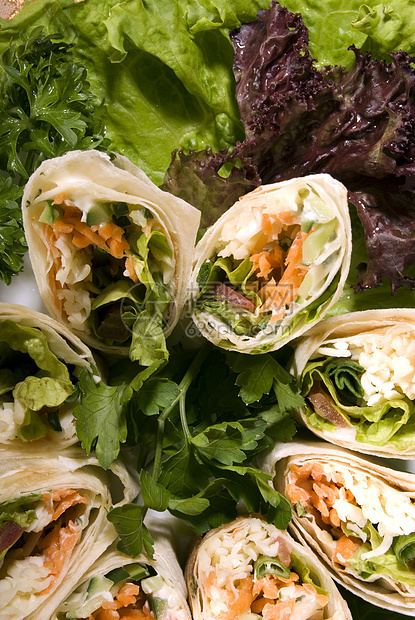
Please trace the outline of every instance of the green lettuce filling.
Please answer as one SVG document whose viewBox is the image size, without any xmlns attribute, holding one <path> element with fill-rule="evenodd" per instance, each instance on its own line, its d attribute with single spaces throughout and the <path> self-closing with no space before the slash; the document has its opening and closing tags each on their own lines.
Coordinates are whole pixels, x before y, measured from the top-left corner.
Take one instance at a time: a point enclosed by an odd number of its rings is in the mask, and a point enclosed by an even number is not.
<svg viewBox="0 0 415 620">
<path fill-rule="evenodd" d="M 314 385 L 320 384 L 330 397 L 331 404 L 342 417 L 347 425 L 354 428 L 356 432 L 356 441 L 381 446 L 389 444 L 400 450 L 410 447 L 415 442 L 415 404 L 405 396 L 378 405 L 368 406 L 360 404 L 364 392 L 360 380 L 364 370 L 359 364 L 349 359 L 326 358 L 308 363 L 303 373 L 302 380 L 302 395 L 307 396 Z M 308 404 L 304 409 L 308 424 L 317 430 L 323 430 L 331 433 L 336 431 L 336 425 L 321 416 Z"/>
<path fill-rule="evenodd" d="M 408 539 L 408 536 L 400 537 L 396 537 L 393 544 L 386 553 L 367 559 L 363 560 L 362 555 L 377 548 L 383 540 L 374 526 L 368 522 L 362 530 L 368 535 L 367 541 L 358 549 L 354 555 L 348 562 L 351 567 L 358 572 L 363 579 L 368 579 L 373 575 L 388 575 L 397 581 L 411 586 L 415 586 L 415 572 L 413 566 L 409 563 L 401 561 L 406 555 L 401 553 L 405 546 L 401 539 Z M 415 534 L 412 534 L 410 539 L 412 545 Z"/>
<path fill-rule="evenodd" d="M 148 236 L 139 230 L 129 221 L 126 227 L 126 237 L 130 247 L 130 255 L 138 280 L 137 284 L 122 274 L 125 266 L 120 266 L 116 277 L 111 272 L 111 256 L 103 251 L 94 251 L 92 266 L 94 284 L 102 290 L 93 301 L 89 319 L 95 333 L 101 340 L 109 344 L 120 343 L 130 343 L 129 357 L 133 361 L 138 361 L 144 366 L 150 366 L 154 361 L 168 359 L 168 353 L 164 333 L 165 315 L 173 296 L 163 281 L 162 264 L 163 260 L 172 258 L 172 251 L 164 233 L 158 230 L 152 230 Z"/>
<path fill-rule="evenodd" d="M 218 257 L 215 261 L 206 261 L 200 269 L 197 278 L 197 282 L 200 288 L 200 295 L 195 304 L 194 308 L 196 315 L 206 312 L 220 319 L 234 331 L 237 335 L 253 337 L 266 329 L 270 331 L 270 313 L 263 313 L 258 315 L 233 306 L 226 300 L 222 299 L 210 289 L 215 282 L 222 281 L 225 277 L 225 283 L 233 288 L 239 289 L 243 295 L 257 307 L 262 303 L 259 296 L 248 288 L 249 279 L 252 275 L 252 264 L 248 257 L 235 266 L 231 259 Z M 279 339 L 285 338 L 295 330 L 296 326 L 304 322 L 308 324 L 317 320 L 325 307 L 336 293 L 340 276 L 337 275 L 321 296 L 296 314 L 289 324 L 285 328 Z M 272 344 L 265 344 L 252 351 L 253 354 L 266 352 Z M 274 321 L 272 330 L 277 331 L 282 321 Z M 227 341 L 223 340 L 220 344 L 227 349 Z"/>
<path fill-rule="evenodd" d="M 310 569 L 304 559 L 296 554 L 293 550 L 291 553 L 291 569 L 296 572 L 299 576 L 302 583 L 307 583 L 313 585 L 316 589 L 318 593 L 327 596 L 330 594 L 322 588 L 316 581 L 316 577 L 312 577 Z"/>
<path fill-rule="evenodd" d="M 0 334 L 0 393 L 4 398 L 3 403 L 13 399 L 19 401 L 25 411 L 24 420 L 18 430 L 20 438 L 24 441 L 29 441 L 42 438 L 53 428 L 58 431 L 59 424 L 54 415 L 59 407 L 74 393 L 75 389 L 67 366 L 51 351 L 46 337 L 40 329 L 19 324 L 13 321 L 7 320 L 2 323 Z"/>
</svg>

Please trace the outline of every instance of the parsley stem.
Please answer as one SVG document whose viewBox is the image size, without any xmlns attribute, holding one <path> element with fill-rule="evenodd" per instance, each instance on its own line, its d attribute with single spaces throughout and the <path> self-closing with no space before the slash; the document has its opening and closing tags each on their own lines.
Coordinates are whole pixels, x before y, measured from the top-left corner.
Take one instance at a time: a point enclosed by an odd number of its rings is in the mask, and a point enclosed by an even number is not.
<svg viewBox="0 0 415 620">
<path fill-rule="evenodd" d="M 185 413 L 185 401 L 187 392 L 192 383 L 196 378 L 202 364 L 210 351 L 210 343 L 206 342 L 194 359 L 179 385 L 179 393 L 166 409 L 159 415 L 158 420 L 157 438 L 152 477 L 155 481 L 159 477 L 161 466 L 163 438 L 165 422 L 175 406 L 179 403 L 180 411 L 180 417 L 187 442 L 191 438 L 191 434 L 189 430 Z"/>
</svg>

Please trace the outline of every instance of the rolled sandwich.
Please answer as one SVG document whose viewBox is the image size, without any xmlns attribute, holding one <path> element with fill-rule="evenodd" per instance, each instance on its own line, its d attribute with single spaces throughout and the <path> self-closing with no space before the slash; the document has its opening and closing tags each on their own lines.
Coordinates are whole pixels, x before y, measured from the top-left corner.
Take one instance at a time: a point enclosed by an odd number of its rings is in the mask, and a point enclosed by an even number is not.
<svg viewBox="0 0 415 620">
<path fill-rule="evenodd" d="M 187 291 L 195 240 L 201 212 L 182 200 L 162 191 L 150 181 L 144 173 L 125 158 L 118 156 L 112 160 L 101 152 L 92 151 L 73 151 L 61 157 L 43 162 L 27 183 L 22 201 L 24 226 L 32 265 L 41 296 L 50 314 L 73 331 L 90 346 L 107 353 L 126 354 L 145 365 L 166 357 L 165 337 L 169 335 L 179 319 Z"/>
<path fill-rule="evenodd" d="M 375 455 L 408 458 L 415 458 L 415 309 L 387 309 L 363 311 L 326 319 L 317 325 L 297 343 L 292 371 L 300 379 L 306 404 L 298 414 L 302 422 L 317 435 L 329 441 L 348 448 Z"/>
<path fill-rule="evenodd" d="M 143 554 L 133 559 L 117 551 L 115 543 L 103 554 L 85 574 L 81 575 L 71 592 L 60 604 L 52 615 L 50 620 L 80 620 L 86 618 L 102 618 L 107 617 L 116 620 L 120 618 L 128 619 L 185 620 L 191 620 L 190 610 L 187 601 L 187 593 L 183 574 L 169 539 L 152 530 L 154 541 L 154 557 L 150 558 Z"/>
<path fill-rule="evenodd" d="M 260 187 L 243 197 L 220 218 L 205 234 L 197 246 L 192 280 L 193 318 L 202 335 L 220 347 L 251 353 L 276 350 L 300 335 L 321 319 L 341 294 L 349 268 L 351 251 L 351 231 L 346 188 L 328 174 L 318 174 Z"/>
<path fill-rule="evenodd" d="M 94 460 L 82 458 L 81 453 L 69 448 L 66 453 L 72 455 L 46 458 L 24 456 L 20 459 L 0 458 L 0 617 L 4 620 L 11 620 L 49 618 L 57 603 L 73 586 L 79 578 L 116 538 L 115 529 L 107 519 L 107 512 L 113 503 L 109 478 Z M 121 487 L 122 502 L 131 500 L 137 492 L 137 486 L 118 462 L 112 471 L 117 478 L 117 486 Z"/>
<path fill-rule="evenodd" d="M 265 458 L 262 468 L 274 477 L 274 486 L 290 499 L 293 509 L 292 530 L 301 542 L 311 547 L 330 570 L 335 580 L 355 594 L 371 603 L 387 609 L 411 616 L 415 615 L 415 486 L 415 476 L 379 465 L 338 446 L 331 446 L 324 442 L 303 442 L 276 446 L 272 453 Z"/>
<path fill-rule="evenodd" d="M 294 541 L 288 533 L 259 518 L 246 516 L 209 532 L 195 549 L 186 568 L 186 575 L 192 612 L 194 620 L 272 620 L 277 618 L 294 620 L 351 619 L 350 613 L 328 572 L 309 550 Z"/>
<path fill-rule="evenodd" d="M 83 368 L 98 375 L 94 359 L 88 347 L 67 328 L 46 315 L 18 305 L 0 303 L 0 445 L 21 449 L 24 444 L 28 448 L 38 451 L 54 449 L 60 450 L 78 441 L 75 429 L 75 420 L 72 413 L 78 399 L 78 376 Z"/>
</svg>

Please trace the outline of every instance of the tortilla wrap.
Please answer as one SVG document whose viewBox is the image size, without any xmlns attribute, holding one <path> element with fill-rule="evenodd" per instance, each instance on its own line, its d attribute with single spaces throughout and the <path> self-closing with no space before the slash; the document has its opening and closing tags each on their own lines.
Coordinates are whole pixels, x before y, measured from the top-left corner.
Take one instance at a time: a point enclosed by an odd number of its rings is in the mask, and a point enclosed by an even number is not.
<svg viewBox="0 0 415 620">
<path fill-rule="evenodd" d="M 71 588 L 79 578 L 116 538 L 115 528 L 107 519 L 107 513 L 113 504 L 111 489 L 115 486 L 122 490 L 120 504 L 132 500 L 138 492 L 137 482 L 129 474 L 122 462 L 116 462 L 112 468 L 112 477 L 100 467 L 95 459 L 85 457 L 83 451 L 74 447 L 66 450 L 64 454 L 50 458 L 30 457 L 25 452 L 19 457 L 10 458 L 5 448 L 0 457 L 0 536 L 1 544 L 0 615 L 3 620 L 11 620 L 49 618 L 57 603 Z"/>
<path fill-rule="evenodd" d="M 393 309 L 370 310 L 332 317 L 319 323 L 297 342 L 291 371 L 301 382 L 303 394 L 306 398 L 306 405 L 298 414 L 299 418 L 313 433 L 333 443 L 364 453 L 410 459 L 415 457 L 415 309 Z"/>
<path fill-rule="evenodd" d="M 0 303 L 0 445 L 21 450 L 23 445 L 28 451 L 59 450 L 76 443 L 78 439 L 75 430 L 75 420 L 71 412 L 77 404 L 76 389 L 79 374 L 84 368 L 99 377 L 95 359 L 86 345 L 67 328 L 50 317 L 19 305 Z"/>
<path fill-rule="evenodd" d="M 191 287 L 193 303 L 193 318 L 202 335 L 218 346 L 247 353 L 259 353 L 278 349 L 302 334 L 322 318 L 340 296 L 349 270 L 351 251 L 351 229 L 346 188 L 328 174 L 317 174 L 260 187 L 241 198 L 207 231 L 196 247 Z"/>
<path fill-rule="evenodd" d="M 120 605 L 124 612 L 131 608 L 139 610 L 143 607 L 148 612 L 152 611 L 155 617 L 165 620 L 191 620 L 190 610 L 187 601 L 187 591 L 182 570 L 178 562 L 172 543 L 172 528 L 164 528 L 163 517 L 146 522 L 154 541 L 154 555 L 151 559 L 143 552 L 134 559 L 116 550 L 117 540 L 105 551 L 85 573 L 81 575 L 68 596 L 58 606 L 51 616 L 51 620 L 80 619 L 98 611 L 104 601 L 112 603 L 122 600 L 122 595 L 117 599 L 118 592 L 124 587 L 124 592 L 128 592 L 128 584 L 134 584 L 131 589 L 132 601 L 125 604 L 126 609 Z"/>
<path fill-rule="evenodd" d="M 375 459 L 369 460 L 338 446 L 331 446 L 324 442 L 305 441 L 301 443 L 278 444 L 269 455 L 265 456 L 261 468 L 273 477 L 274 486 L 290 500 L 293 508 L 292 531 L 302 543 L 312 548 L 338 582 L 354 594 L 375 605 L 403 614 L 413 616 L 415 611 L 415 573 L 412 542 L 415 538 L 415 475 L 394 470 L 384 466 Z"/>
<path fill-rule="evenodd" d="M 273 602 L 270 608 L 273 612 L 281 611 L 281 617 L 288 617 L 292 620 L 306 620 L 311 617 L 336 620 L 351 619 L 351 614 L 329 574 L 311 551 L 293 540 L 287 532 L 279 530 L 273 525 L 256 516 L 245 516 L 209 532 L 195 548 L 186 567 L 186 574 L 192 612 L 194 620 L 226 620 L 231 617 L 251 618 L 274 617 L 278 615 L 266 615 L 271 611 L 261 604 L 261 591 L 265 598 L 276 599 L 277 608 L 273 611 Z"/>
<path fill-rule="evenodd" d="M 61 157 L 44 161 L 29 179 L 22 198 L 24 226 L 34 273 L 44 304 L 53 317 L 67 326 L 90 346 L 106 353 L 126 355 L 149 366 L 157 356 L 155 349 L 164 348 L 163 338 L 169 335 L 179 319 L 187 292 L 194 246 L 201 212 L 181 199 L 159 189 L 143 172 L 124 157 L 114 155 L 114 159 L 98 151 L 71 151 Z"/>
</svg>

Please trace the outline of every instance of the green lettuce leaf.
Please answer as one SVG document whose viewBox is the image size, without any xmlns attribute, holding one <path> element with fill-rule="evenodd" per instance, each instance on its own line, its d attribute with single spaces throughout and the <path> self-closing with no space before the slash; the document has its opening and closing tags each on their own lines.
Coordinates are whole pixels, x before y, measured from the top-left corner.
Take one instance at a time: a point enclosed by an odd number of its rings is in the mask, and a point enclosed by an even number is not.
<svg viewBox="0 0 415 620">
<path fill-rule="evenodd" d="M 378 0 L 368 0 L 364 3 L 360 0 L 327 0 L 319 3 L 308 0 L 285 0 L 280 3 L 294 13 L 301 13 L 305 24 L 310 34 L 310 52 L 320 65 L 338 65 L 350 68 L 354 63 L 354 54 L 347 49 L 353 44 L 357 47 L 372 53 L 378 58 L 385 58 L 389 52 L 404 49 L 411 54 L 415 51 L 415 7 L 410 3 L 399 0 L 389 0 L 383 3 Z"/>
<path fill-rule="evenodd" d="M 27 527 L 33 522 L 36 517 L 34 506 L 42 497 L 42 493 L 34 493 L 29 495 L 25 495 L 15 500 L 7 502 L 0 503 L 0 526 L 7 521 L 13 521 L 25 529 Z"/>
<path fill-rule="evenodd" d="M 13 397 L 30 409 L 36 411 L 45 406 L 56 407 L 63 403 L 74 391 L 69 372 L 65 364 L 58 359 L 51 351 L 46 337 L 39 329 L 22 325 L 12 321 L 3 321 L 1 331 L 0 340 L 6 344 L 9 349 L 29 356 L 35 363 L 38 370 L 35 376 L 29 375 L 15 385 L 13 391 Z"/>
<path fill-rule="evenodd" d="M 333 406 L 349 425 L 354 425 L 356 432 L 356 441 L 363 443 L 382 446 L 389 444 L 401 450 L 409 447 L 415 438 L 415 404 L 406 397 L 371 406 L 357 405 L 362 395 L 362 387 L 360 383 L 360 376 L 363 369 L 354 361 L 328 358 L 323 360 L 311 361 L 305 368 L 302 379 L 302 392 L 305 397 L 315 382 L 321 382 L 326 388 L 331 397 Z M 304 409 L 308 423 L 314 428 L 333 433 L 337 427 L 332 423 L 318 415 L 308 404 Z"/>
<path fill-rule="evenodd" d="M 367 579 L 374 574 L 378 576 L 382 575 L 388 575 L 394 579 L 409 586 L 415 586 L 415 576 L 413 568 L 410 565 L 400 562 L 392 548 L 382 555 L 365 560 L 361 558 L 362 554 L 371 550 L 372 546 L 368 543 L 364 543 L 358 550 L 354 556 L 349 560 L 349 564 L 365 579 Z"/>
</svg>

